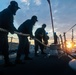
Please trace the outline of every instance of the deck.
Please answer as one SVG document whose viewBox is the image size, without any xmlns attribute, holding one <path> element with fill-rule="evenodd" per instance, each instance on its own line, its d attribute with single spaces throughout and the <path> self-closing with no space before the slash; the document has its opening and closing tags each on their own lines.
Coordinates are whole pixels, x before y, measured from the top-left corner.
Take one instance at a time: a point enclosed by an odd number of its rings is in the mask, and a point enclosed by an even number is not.
<svg viewBox="0 0 76 75">
<path fill-rule="evenodd" d="M 48 49 L 47 51 L 47 55 L 41 55 L 40 51 L 39 54 L 39 56 L 37 57 L 34 56 L 34 50 L 30 50 L 31 52 L 30 51 L 30 56 L 34 59 L 32 60 L 27 60 L 26 59 L 25 64 L 18 64 L 12 67 L 4 67 L 2 66 L 3 62 L 3 59 L 0 59 L 0 75 L 22 75 L 20 74 L 25 75 L 59 75 L 57 74 L 62 75 L 76 75 L 75 71 L 70 68 L 68 64 L 71 59 L 66 55 L 64 55 L 59 58 L 59 57 L 55 52 L 57 51 L 53 51 L 52 55 L 51 53 L 49 57 L 48 55 Z M 13 63 L 14 61 L 16 56 L 16 52 L 15 54 L 11 54 L 10 57 L 10 59 Z M 25 55 L 23 55 L 21 59 L 23 59 L 23 56 Z"/>
</svg>

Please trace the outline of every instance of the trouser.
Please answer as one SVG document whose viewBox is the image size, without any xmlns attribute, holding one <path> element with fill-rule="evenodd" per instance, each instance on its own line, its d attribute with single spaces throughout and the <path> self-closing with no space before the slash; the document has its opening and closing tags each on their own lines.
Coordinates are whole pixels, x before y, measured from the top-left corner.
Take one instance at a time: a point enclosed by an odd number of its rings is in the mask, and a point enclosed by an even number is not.
<svg viewBox="0 0 76 75">
<path fill-rule="evenodd" d="M 54 44 L 58 44 L 57 39 L 54 39 Z"/>
<path fill-rule="evenodd" d="M 44 49 L 44 46 L 42 44 L 35 40 L 35 54 L 37 54 L 38 48 L 39 46 L 41 50 L 42 53 Z M 42 39 L 38 39 L 37 37 L 38 40 L 42 42 Z"/>
<path fill-rule="evenodd" d="M 19 36 L 18 34 L 19 39 L 19 43 L 18 48 L 16 60 L 19 60 L 22 54 L 25 54 L 26 57 L 28 57 L 29 51 L 29 44 L 28 37 L 23 36 Z"/>
<path fill-rule="evenodd" d="M 2 54 L 4 57 L 5 64 L 9 63 L 9 50 L 8 47 L 9 49 L 8 40 L 8 36 L 5 34 L 0 34 L 0 50 Z"/>
</svg>

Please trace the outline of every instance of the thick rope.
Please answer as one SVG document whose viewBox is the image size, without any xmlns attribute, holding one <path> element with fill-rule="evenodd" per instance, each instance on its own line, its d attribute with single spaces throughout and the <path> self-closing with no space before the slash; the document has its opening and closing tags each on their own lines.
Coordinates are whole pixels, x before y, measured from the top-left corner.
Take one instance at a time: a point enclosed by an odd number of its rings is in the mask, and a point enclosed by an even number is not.
<svg viewBox="0 0 76 75">
<path fill-rule="evenodd" d="M 14 33 L 19 35 L 26 36 L 31 36 L 28 34 L 24 34 L 20 32 L 14 31 Z M 2 28 L 0 28 L 0 31 L 6 32 L 10 32 Z"/>
<path fill-rule="evenodd" d="M 14 33 L 19 35 L 26 36 L 30 36 L 30 34 L 22 34 L 24 33 L 14 31 Z M 38 40 L 38 39 L 35 38 L 33 39 L 37 41 L 46 47 L 50 47 L 49 48 L 51 47 L 46 45 L 45 44 Z M 0 31 L 6 32 L 10 32 L 2 28 L 0 28 Z M 67 53 L 69 58 L 71 59 L 75 58 L 73 56 Z M 60 57 L 62 57 L 61 55 Z"/>
<path fill-rule="evenodd" d="M 38 42 L 46 47 L 51 47 L 46 45 L 45 44 L 38 40 L 39 39 L 34 38 L 34 40 L 38 41 Z"/>
<path fill-rule="evenodd" d="M 14 31 L 14 33 L 19 35 L 26 36 L 30 36 L 30 34 L 25 34 L 20 32 Z M 46 47 L 50 47 L 46 45 L 37 39 L 35 37 L 34 40 L 38 41 L 38 42 Z M 0 28 L 0 31 L 6 32 L 10 32 L 2 28 Z"/>
</svg>

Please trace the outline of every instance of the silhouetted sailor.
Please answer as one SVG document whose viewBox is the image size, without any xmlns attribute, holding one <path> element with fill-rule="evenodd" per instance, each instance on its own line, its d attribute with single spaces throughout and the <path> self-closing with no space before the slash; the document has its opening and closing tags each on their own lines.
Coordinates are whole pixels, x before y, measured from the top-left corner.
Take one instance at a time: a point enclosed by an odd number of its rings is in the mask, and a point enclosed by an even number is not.
<svg viewBox="0 0 76 75">
<path fill-rule="evenodd" d="M 58 44 L 58 37 L 55 31 L 54 33 L 54 44 Z"/>
<path fill-rule="evenodd" d="M 8 32 L 6 32 L 0 31 L 0 50 L 1 50 L 4 57 L 5 62 L 5 66 L 11 66 L 12 64 L 9 59 L 9 50 L 8 37 L 8 36 L 9 31 L 12 35 L 14 32 L 15 30 L 16 32 L 16 28 L 14 26 L 13 22 L 14 18 L 12 17 L 17 13 L 15 12 L 19 9 L 18 4 L 16 1 L 11 1 L 9 6 L 7 8 L 0 12 L 0 28 L 2 28 L 8 31 Z"/>
<path fill-rule="evenodd" d="M 45 33 L 46 24 L 43 24 L 41 28 L 38 28 L 35 32 L 35 39 L 36 37 L 39 41 L 43 42 L 41 41 L 43 40 L 45 44 L 46 31 Z M 35 40 L 35 56 L 38 56 L 37 51 L 38 51 L 38 47 L 40 47 L 41 51 L 41 54 L 45 54 L 46 53 L 42 50 L 44 50 L 44 46 L 42 44 Z"/>
<path fill-rule="evenodd" d="M 19 43 L 17 55 L 16 59 L 16 63 L 23 63 L 20 59 L 22 52 L 24 52 L 25 56 L 24 60 L 29 60 L 33 59 L 29 57 L 29 43 L 28 36 L 22 36 L 18 35 L 19 39 Z M 33 27 L 37 21 L 37 15 L 36 17 L 35 15 L 30 18 L 32 19 L 29 19 L 22 23 L 18 29 L 18 31 L 23 33 L 26 34 L 30 34 L 30 37 L 33 38 L 33 36 L 32 31 Z"/>
</svg>

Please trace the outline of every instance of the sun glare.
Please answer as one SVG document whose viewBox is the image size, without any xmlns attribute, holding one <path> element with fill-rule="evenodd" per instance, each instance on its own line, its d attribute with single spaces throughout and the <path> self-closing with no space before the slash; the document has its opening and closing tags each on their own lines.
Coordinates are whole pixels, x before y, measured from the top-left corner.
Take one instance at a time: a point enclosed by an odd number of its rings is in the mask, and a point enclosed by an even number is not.
<svg viewBox="0 0 76 75">
<path fill-rule="evenodd" d="M 72 48 L 72 43 L 71 42 L 67 42 L 67 48 Z"/>
</svg>

